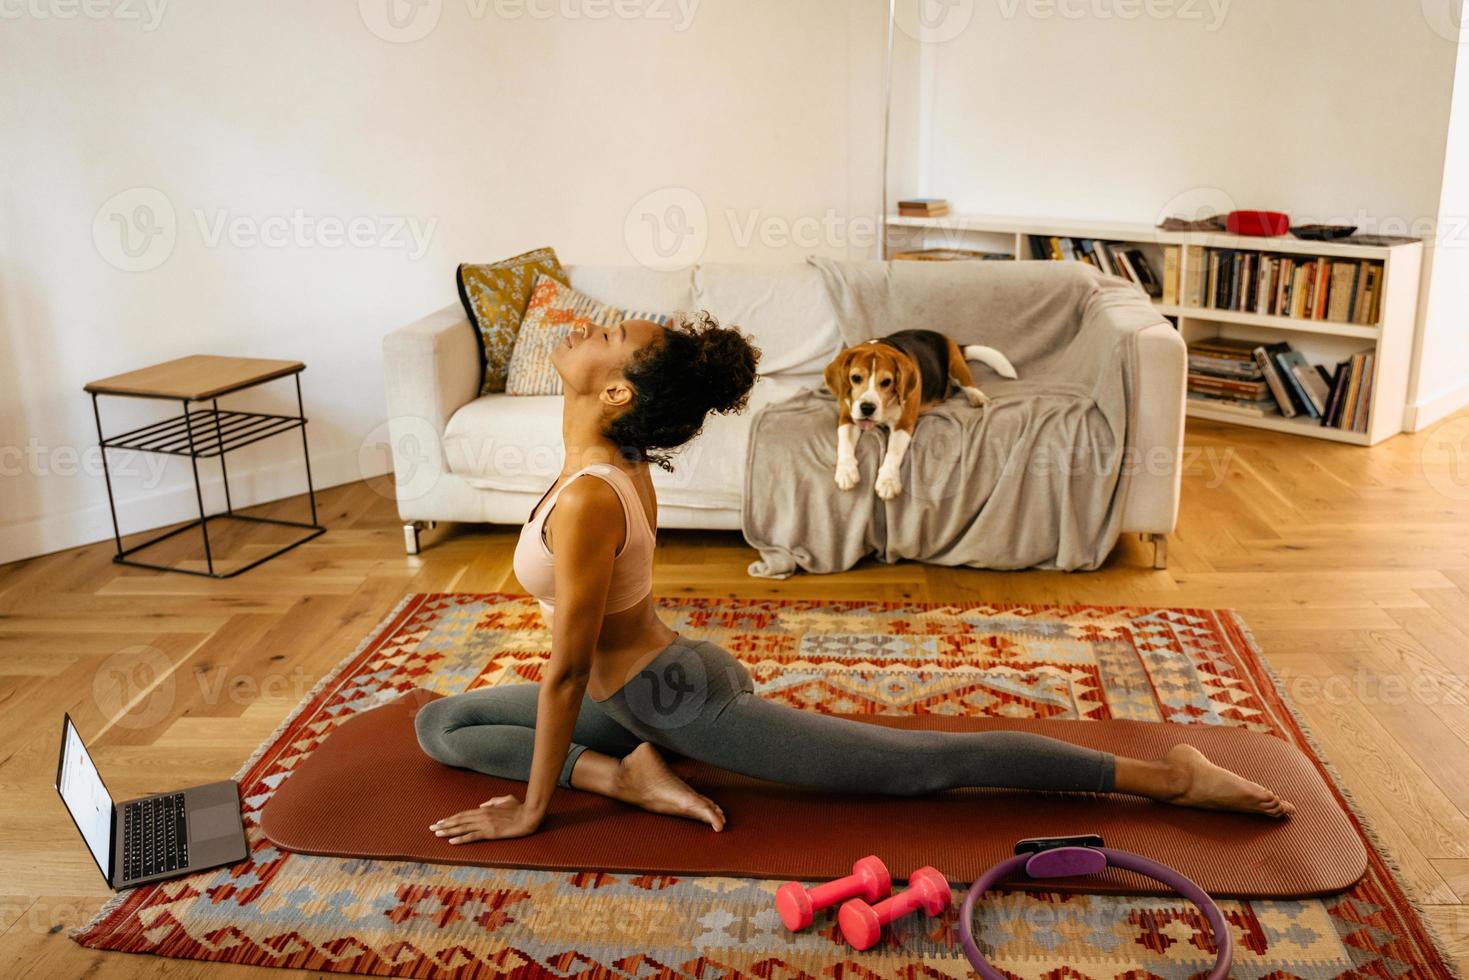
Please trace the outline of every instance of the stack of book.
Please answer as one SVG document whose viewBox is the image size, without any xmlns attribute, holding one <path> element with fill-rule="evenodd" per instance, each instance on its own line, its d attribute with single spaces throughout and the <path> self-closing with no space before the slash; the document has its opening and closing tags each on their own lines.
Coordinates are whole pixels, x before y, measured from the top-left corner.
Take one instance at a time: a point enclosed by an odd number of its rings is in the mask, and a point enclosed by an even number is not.
<svg viewBox="0 0 1469 980">
<path fill-rule="evenodd" d="M 1225 338 L 1212 338 L 1189 345 L 1187 387 L 1190 399 L 1221 409 L 1257 418 L 1279 413 L 1261 367 L 1254 357 L 1256 343 Z"/>
<path fill-rule="evenodd" d="M 1090 239 L 1034 235 L 1029 235 L 1029 242 L 1032 258 L 1044 260 L 1076 260 L 1091 264 L 1106 274 L 1125 278 L 1140 286 L 1152 297 L 1162 297 L 1164 293 L 1163 281 L 1157 274 L 1141 248 L 1131 244 Z"/>
<path fill-rule="evenodd" d="M 916 198 L 914 199 L 901 200 L 897 203 L 899 216 L 910 217 L 937 217 L 946 215 L 950 213 L 949 203 L 946 199 L 932 198 Z"/>
<path fill-rule="evenodd" d="M 1346 431 L 1366 433 L 1370 411 L 1375 352 L 1368 348 L 1338 363 L 1334 372 L 1310 363 L 1286 342 L 1270 343 L 1215 337 L 1189 345 L 1188 397 L 1219 409 L 1253 417 L 1279 414 Z"/>
<path fill-rule="evenodd" d="M 1364 325 L 1376 324 L 1380 320 L 1383 264 L 1376 261 L 1292 255 L 1272 255 L 1262 252 L 1190 246 L 1185 303 L 1189 306 Z"/>
</svg>

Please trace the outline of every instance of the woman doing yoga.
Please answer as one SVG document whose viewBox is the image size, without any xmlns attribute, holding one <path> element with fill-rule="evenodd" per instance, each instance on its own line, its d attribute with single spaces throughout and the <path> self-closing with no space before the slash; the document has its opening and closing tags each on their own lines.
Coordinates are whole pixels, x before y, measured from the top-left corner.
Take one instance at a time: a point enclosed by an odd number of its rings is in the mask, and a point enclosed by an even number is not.
<svg viewBox="0 0 1469 980">
<path fill-rule="evenodd" d="M 522 585 L 538 598 L 553 638 L 541 683 L 499 686 L 442 698 L 423 707 L 415 724 L 423 751 L 446 764 L 527 783 L 523 801 L 507 795 L 437 821 L 429 830 L 455 844 L 535 833 L 558 785 L 599 793 L 654 812 L 699 820 L 720 832 L 727 821 L 719 805 L 688 786 L 665 763 L 658 748 L 757 778 L 840 791 L 917 795 L 961 786 L 1132 794 L 1183 806 L 1288 816 L 1294 808 L 1269 790 L 1217 766 L 1185 744 L 1151 761 L 1120 757 L 1033 734 L 1010 732 L 960 733 L 895 729 L 797 709 L 758 697 L 746 668 L 717 644 L 677 634 L 660 620 L 650 595 L 657 506 L 648 464 L 669 467 L 669 453 L 698 434 L 709 412 L 740 412 L 755 381 L 758 353 L 738 331 L 721 327 L 705 314 L 666 328 L 644 319 L 575 331 L 551 358 L 564 384 L 563 473 L 529 515 L 515 550 L 514 569 Z"/>
</svg>

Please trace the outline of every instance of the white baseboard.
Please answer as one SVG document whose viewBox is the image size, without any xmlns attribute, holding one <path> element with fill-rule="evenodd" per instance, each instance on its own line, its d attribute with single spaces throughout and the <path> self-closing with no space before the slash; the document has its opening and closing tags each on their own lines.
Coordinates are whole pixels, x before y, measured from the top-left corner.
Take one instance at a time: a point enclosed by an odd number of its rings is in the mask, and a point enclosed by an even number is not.
<svg viewBox="0 0 1469 980">
<path fill-rule="evenodd" d="M 79 511 L 42 516 L 33 520 L 0 527 L 0 564 L 112 539 L 111 518 L 105 498 L 99 503 Z M 123 537 L 198 518 L 198 506 L 191 478 L 165 488 L 117 500 Z M 305 474 L 298 454 L 297 458 L 273 462 L 240 472 L 231 467 L 229 483 L 232 503 L 236 509 L 305 494 Z M 381 475 L 391 470 L 385 465 L 381 473 L 363 473 L 357 450 L 311 455 L 313 483 L 316 491 Z M 217 471 L 212 476 L 200 475 L 207 513 L 222 511 L 223 489 Z M 309 511 L 303 498 L 300 515 L 292 515 L 291 519 L 309 520 Z"/>
<path fill-rule="evenodd" d="M 1408 432 L 1418 432 L 1469 405 L 1469 384 L 1457 389 L 1408 406 L 1404 418 L 1404 430 Z"/>
</svg>

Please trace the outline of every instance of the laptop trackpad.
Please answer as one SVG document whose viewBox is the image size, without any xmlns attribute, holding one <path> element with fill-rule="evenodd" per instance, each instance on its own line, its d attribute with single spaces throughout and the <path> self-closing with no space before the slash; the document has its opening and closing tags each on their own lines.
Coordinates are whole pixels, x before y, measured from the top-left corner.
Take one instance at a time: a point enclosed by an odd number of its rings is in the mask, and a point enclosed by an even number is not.
<svg viewBox="0 0 1469 980">
<path fill-rule="evenodd" d="M 239 818 L 239 809 L 236 803 L 222 803 L 191 810 L 188 815 L 190 836 L 197 842 L 238 834 Z"/>
</svg>

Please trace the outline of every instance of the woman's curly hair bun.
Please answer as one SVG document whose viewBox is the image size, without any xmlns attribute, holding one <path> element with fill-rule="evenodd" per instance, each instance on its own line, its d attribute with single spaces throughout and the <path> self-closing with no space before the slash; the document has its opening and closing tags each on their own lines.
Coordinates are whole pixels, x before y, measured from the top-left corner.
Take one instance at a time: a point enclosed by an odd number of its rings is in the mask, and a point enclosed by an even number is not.
<svg viewBox="0 0 1469 980">
<path fill-rule="evenodd" d="M 612 421 L 608 436 L 631 451 L 630 455 L 672 470 L 670 450 L 679 448 L 700 433 L 708 412 L 736 413 L 744 410 L 756 379 L 760 352 L 739 329 L 721 326 L 708 311 L 678 314 L 664 332 L 662 342 L 643 348 L 626 367 L 623 373 L 635 391 L 632 407 Z"/>
<path fill-rule="evenodd" d="M 706 310 L 693 314 L 687 314 L 677 321 L 676 328 L 695 341 L 694 356 L 686 368 L 698 379 L 706 394 L 710 410 L 723 414 L 743 411 L 756 378 L 756 368 L 760 353 L 738 329 L 721 327 Z"/>
</svg>

